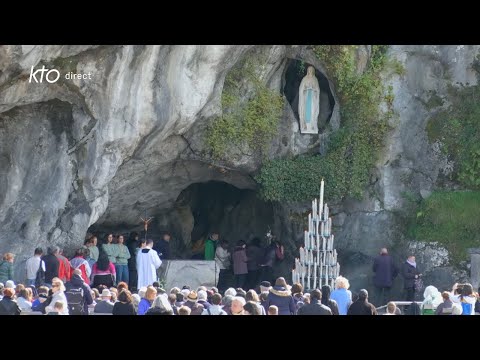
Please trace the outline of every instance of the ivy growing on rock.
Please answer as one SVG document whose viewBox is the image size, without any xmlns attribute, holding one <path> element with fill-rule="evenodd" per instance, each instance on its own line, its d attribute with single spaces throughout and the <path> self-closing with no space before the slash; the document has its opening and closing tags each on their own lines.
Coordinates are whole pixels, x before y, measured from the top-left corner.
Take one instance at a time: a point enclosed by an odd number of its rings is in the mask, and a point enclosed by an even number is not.
<svg viewBox="0 0 480 360">
<path fill-rule="evenodd" d="M 256 179 L 261 186 L 260 192 L 264 199 L 282 201 L 306 201 L 318 195 L 320 180 L 323 176 L 329 185 L 326 190 L 326 196 L 333 200 L 339 200 L 347 196 L 361 198 L 370 179 L 371 171 L 383 146 L 385 135 L 388 129 L 388 119 L 392 114 L 393 95 L 391 89 L 386 89 L 379 74 L 387 63 L 386 51 L 388 46 L 372 46 L 371 55 L 366 68 L 361 74 L 357 71 L 355 59 L 356 46 L 338 45 L 323 45 L 314 47 L 315 53 L 325 66 L 328 75 L 334 82 L 340 103 L 342 128 L 331 137 L 328 153 L 324 156 L 316 155 L 302 156 L 286 159 L 276 159 L 265 163 Z M 387 104 L 388 111 L 381 111 L 379 105 L 383 102 Z"/>
<path fill-rule="evenodd" d="M 445 109 L 435 114 L 429 121 L 427 125 L 427 133 L 431 142 L 439 142 L 442 152 L 450 158 L 455 163 L 455 168 L 451 175 L 451 179 L 458 182 L 463 188 L 468 189 L 476 190 L 480 189 L 480 86 L 472 86 L 468 87 L 462 86 L 458 88 L 452 86 L 449 90 L 449 95 L 450 105 Z"/>
<path fill-rule="evenodd" d="M 212 120 L 207 130 L 206 143 L 213 157 L 217 159 L 226 158 L 232 150 L 248 155 L 252 155 L 256 152 L 264 154 L 268 146 L 278 130 L 278 126 L 283 107 L 283 99 L 281 95 L 267 87 L 258 74 L 258 69 L 260 69 L 263 61 L 260 57 L 249 56 L 239 63 L 227 74 L 222 94 L 222 103 L 223 115 Z"/>
</svg>

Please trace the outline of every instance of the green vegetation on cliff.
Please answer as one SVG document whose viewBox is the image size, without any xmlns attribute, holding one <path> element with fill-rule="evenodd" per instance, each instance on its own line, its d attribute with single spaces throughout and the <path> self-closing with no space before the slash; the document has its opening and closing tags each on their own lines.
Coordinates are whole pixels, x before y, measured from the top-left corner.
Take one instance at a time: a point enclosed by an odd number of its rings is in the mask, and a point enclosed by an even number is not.
<svg viewBox="0 0 480 360">
<path fill-rule="evenodd" d="M 213 119 L 207 130 L 206 143 L 211 152 L 213 157 L 218 159 L 226 157 L 228 149 L 232 147 L 244 154 L 251 154 L 255 152 L 264 153 L 273 138 L 277 132 L 279 120 L 283 109 L 283 99 L 281 95 L 268 88 L 259 77 L 256 71 L 261 63 L 261 59 L 254 57 L 247 57 L 229 72 L 225 79 L 222 95 L 222 104 L 223 112 L 222 116 Z"/>
<path fill-rule="evenodd" d="M 460 261 L 468 260 L 467 249 L 473 247 L 480 247 L 480 223 L 478 220 L 478 214 L 480 214 L 480 192 L 464 191 L 440 191 L 434 193 L 420 204 L 416 213 L 416 218 L 414 219 L 410 228 L 410 235 L 419 241 L 432 242 L 438 242 L 447 248 L 450 254 L 452 262 L 457 265 Z"/>
<path fill-rule="evenodd" d="M 463 188 L 476 190 L 480 189 L 480 86 L 470 86 L 457 88 L 451 87 L 449 93 L 449 99 L 451 103 L 447 108 L 439 112 L 430 119 L 427 125 L 427 131 L 430 142 L 439 142 L 442 152 L 447 155 L 455 164 L 455 168 L 451 175 L 451 179 L 458 182 Z"/>
<path fill-rule="evenodd" d="M 261 186 L 260 192 L 264 199 L 282 201 L 306 201 L 318 195 L 321 177 L 327 181 L 326 198 L 338 200 L 346 196 L 361 197 L 365 188 L 369 182 L 371 170 L 378 158 L 379 153 L 383 146 L 385 134 L 388 129 L 387 122 L 392 113 L 391 107 L 393 100 L 392 89 L 386 89 L 380 77 L 380 73 L 387 63 L 386 51 L 388 46 L 373 46 L 369 62 L 362 74 L 356 70 L 355 53 L 357 46 L 343 45 L 323 45 L 314 47 L 314 52 L 324 65 L 327 71 L 327 75 L 335 84 L 340 105 L 341 121 L 341 129 L 331 137 L 327 154 L 323 157 L 319 155 L 300 156 L 287 159 L 276 159 L 265 163 L 256 179 Z M 389 109 L 382 112 L 379 105 L 384 101 Z"/>
</svg>

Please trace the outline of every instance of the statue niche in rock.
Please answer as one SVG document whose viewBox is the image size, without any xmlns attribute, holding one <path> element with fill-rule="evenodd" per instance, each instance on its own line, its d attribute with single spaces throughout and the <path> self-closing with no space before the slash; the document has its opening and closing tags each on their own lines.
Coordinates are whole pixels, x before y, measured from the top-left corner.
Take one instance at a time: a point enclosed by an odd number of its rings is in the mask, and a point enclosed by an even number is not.
<svg viewBox="0 0 480 360">
<path fill-rule="evenodd" d="M 299 99 L 298 112 L 300 120 L 300 131 L 304 134 L 318 134 L 318 121 L 320 102 L 320 90 L 319 83 L 315 75 L 315 67 L 309 66 L 307 70 L 307 74 L 301 81 L 299 89 Z"/>
</svg>

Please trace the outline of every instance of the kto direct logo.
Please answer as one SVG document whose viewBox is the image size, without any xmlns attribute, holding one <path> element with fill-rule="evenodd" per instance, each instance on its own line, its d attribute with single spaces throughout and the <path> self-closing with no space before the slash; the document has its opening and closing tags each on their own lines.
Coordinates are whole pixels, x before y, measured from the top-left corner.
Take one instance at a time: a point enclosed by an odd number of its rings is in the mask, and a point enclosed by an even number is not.
<svg viewBox="0 0 480 360">
<path fill-rule="evenodd" d="M 44 73 L 45 75 L 45 80 L 49 83 L 55 83 L 60 77 L 60 73 L 58 70 L 54 69 L 46 69 L 44 65 L 41 69 L 37 69 L 34 73 L 34 68 L 32 65 L 29 81 L 29 83 L 32 83 L 32 79 L 33 79 L 35 83 L 42 83 L 43 81 Z M 40 73 L 40 77 L 39 81 L 37 78 L 37 74 Z"/>
</svg>

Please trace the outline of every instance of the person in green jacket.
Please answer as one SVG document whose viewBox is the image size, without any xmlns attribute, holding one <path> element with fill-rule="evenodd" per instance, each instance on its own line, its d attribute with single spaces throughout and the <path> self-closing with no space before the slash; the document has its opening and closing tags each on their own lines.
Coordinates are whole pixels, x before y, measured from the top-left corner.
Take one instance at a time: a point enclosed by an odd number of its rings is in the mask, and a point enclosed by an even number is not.
<svg viewBox="0 0 480 360">
<path fill-rule="evenodd" d="M 213 232 L 207 239 L 205 245 L 205 252 L 204 259 L 207 260 L 214 260 L 215 258 L 215 253 L 217 242 L 219 238 L 219 234 L 215 232 Z"/>
<path fill-rule="evenodd" d="M 106 241 L 103 245 L 104 250 L 107 254 L 111 263 L 115 265 L 116 263 L 116 259 L 118 255 L 118 245 L 113 243 L 113 233 L 112 235 L 111 233 L 107 235 Z"/>
<path fill-rule="evenodd" d="M 8 280 L 12 280 L 13 282 L 13 270 L 14 254 L 10 253 L 5 253 L 3 257 L 2 263 L 1 261 L 0 264 L 0 282 L 4 283 L 5 284 Z"/>
<path fill-rule="evenodd" d="M 116 277 L 117 283 L 124 282 L 129 283 L 128 259 L 130 259 L 131 255 L 128 248 L 124 243 L 124 235 L 118 235 L 117 240 L 117 254 L 115 266 L 116 270 Z"/>
</svg>

